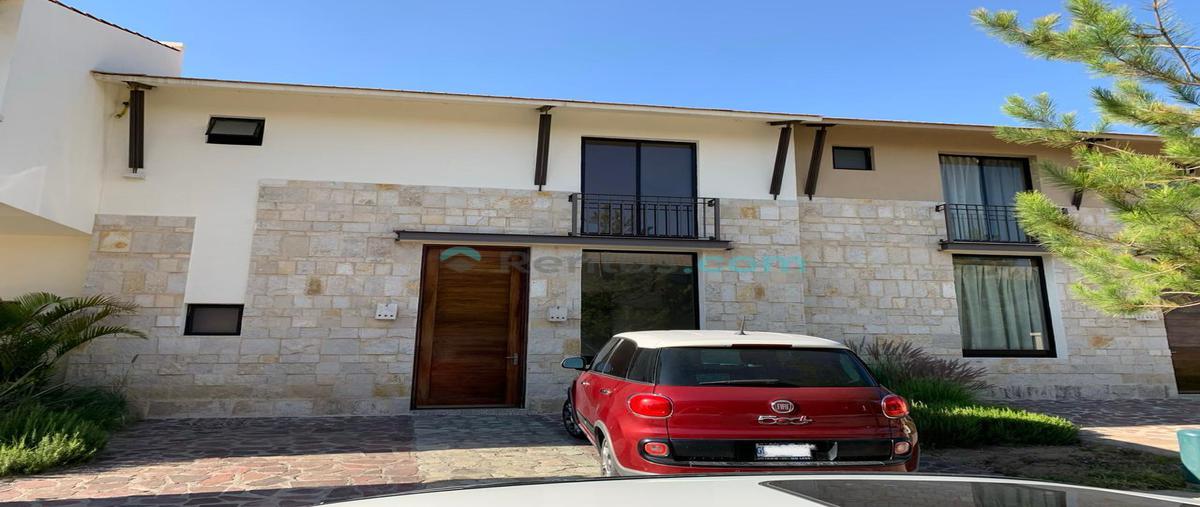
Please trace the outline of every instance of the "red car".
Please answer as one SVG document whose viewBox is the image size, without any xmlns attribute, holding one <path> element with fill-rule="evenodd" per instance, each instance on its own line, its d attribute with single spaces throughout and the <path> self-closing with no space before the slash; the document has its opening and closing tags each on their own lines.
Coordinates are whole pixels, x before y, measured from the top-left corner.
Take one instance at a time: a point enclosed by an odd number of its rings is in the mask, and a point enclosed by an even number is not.
<svg viewBox="0 0 1200 507">
<path fill-rule="evenodd" d="M 603 475 L 787 471 L 916 471 L 920 459 L 917 434 L 905 400 L 879 385 L 859 358 L 841 343 L 808 336 L 775 333 L 724 331 L 644 331 L 619 334 L 611 339 L 591 361 L 578 356 L 563 360 L 563 367 L 582 371 L 569 390 L 562 419 L 568 431 L 593 443 L 600 453 Z"/>
</svg>

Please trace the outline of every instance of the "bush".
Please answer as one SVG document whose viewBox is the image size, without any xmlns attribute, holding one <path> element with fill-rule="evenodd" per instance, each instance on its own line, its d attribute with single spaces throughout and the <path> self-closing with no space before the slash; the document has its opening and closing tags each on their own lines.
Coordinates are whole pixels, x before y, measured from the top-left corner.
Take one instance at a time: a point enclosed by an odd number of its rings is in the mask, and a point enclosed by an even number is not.
<svg viewBox="0 0 1200 507">
<path fill-rule="evenodd" d="M 1065 418 L 1006 407 L 981 405 L 929 404 L 917 402 L 912 404 L 911 413 L 918 430 L 921 442 L 932 447 L 978 447 L 984 445 L 1064 445 L 1078 443 L 1078 428 Z"/>
<path fill-rule="evenodd" d="M 129 420 L 125 400 L 118 394 L 98 389 L 57 389 L 37 398 L 10 406 L 0 413 L 0 477 L 17 474 L 32 474 L 63 465 L 81 462 L 90 458 L 103 448 L 108 438 L 108 431 L 118 428 Z"/>
<path fill-rule="evenodd" d="M 912 416 L 923 444 L 932 447 L 976 447 L 984 445 L 1063 445 L 1078 442 L 1078 428 L 1064 418 L 1005 407 L 979 404 L 976 394 L 989 386 L 984 380 L 986 370 L 957 359 L 938 358 L 907 342 L 879 341 L 868 344 L 864 342 L 848 344 L 866 363 L 881 384 L 909 400 Z"/>
<path fill-rule="evenodd" d="M 987 370 L 979 367 L 974 367 L 965 361 L 936 357 L 908 342 L 900 341 L 876 341 L 866 345 L 865 341 L 847 343 L 848 347 L 863 359 L 881 384 L 890 387 L 900 386 L 915 380 L 937 380 L 960 386 L 968 392 L 976 392 L 987 388 L 988 384 L 983 380 Z"/>
<path fill-rule="evenodd" d="M 975 393 L 962 385 L 950 380 L 931 378 L 916 378 L 897 383 L 889 386 L 891 390 L 907 399 L 911 403 L 923 403 L 937 405 L 947 404 L 958 405 L 969 405 L 977 402 Z"/>
</svg>

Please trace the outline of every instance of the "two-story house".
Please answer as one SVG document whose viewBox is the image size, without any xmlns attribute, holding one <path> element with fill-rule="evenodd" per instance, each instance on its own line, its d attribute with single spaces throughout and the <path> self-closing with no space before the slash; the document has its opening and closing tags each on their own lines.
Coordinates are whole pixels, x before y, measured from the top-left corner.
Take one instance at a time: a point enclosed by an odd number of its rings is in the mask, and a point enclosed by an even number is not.
<svg viewBox="0 0 1200 507">
<path fill-rule="evenodd" d="M 908 340 L 944 357 L 964 357 L 987 368 L 997 398 L 1163 398 L 1199 388 L 1198 339 L 1186 316 L 1106 317 L 1075 301 L 1064 288 L 1076 275 L 1022 232 L 1010 208 L 1016 191 L 1041 188 L 1090 225 L 1110 223 L 1099 201 L 1040 183 L 1034 163 L 1070 160 L 1065 151 L 1004 144 L 985 126 L 831 118 L 812 115 L 189 78 L 180 76 L 181 46 L 155 41 L 48 0 L 5 0 L 0 9 L 0 298 L 40 289 L 67 295 L 106 293 L 128 298 L 142 307 L 130 321 L 151 337 L 104 339 L 71 355 L 66 372 L 70 381 L 122 385 L 149 416 L 381 414 L 436 408 L 558 408 L 571 375 L 557 366 L 563 356 L 593 353 L 612 333 L 640 329 L 754 329 L 805 333 L 840 340 Z M 1138 149 L 1154 150 L 1152 136 L 1111 134 Z"/>
</svg>

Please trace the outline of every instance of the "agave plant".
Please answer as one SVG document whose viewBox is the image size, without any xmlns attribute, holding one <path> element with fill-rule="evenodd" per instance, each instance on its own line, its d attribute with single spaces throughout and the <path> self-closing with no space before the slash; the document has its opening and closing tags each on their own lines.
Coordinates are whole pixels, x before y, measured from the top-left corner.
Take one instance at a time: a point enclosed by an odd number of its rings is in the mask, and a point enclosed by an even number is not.
<svg viewBox="0 0 1200 507">
<path fill-rule="evenodd" d="M 41 292 L 27 294 L 12 300 L 0 301 L 0 403 L 21 391 L 35 389 L 44 384 L 54 364 L 68 352 L 85 343 L 104 336 L 131 336 L 145 338 L 144 332 L 124 326 L 103 323 L 111 317 L 133 313 L 138 307 L 111 296 L 102 295 L 74 298 L 66 298 L 48 293 Z"/>
</svg>

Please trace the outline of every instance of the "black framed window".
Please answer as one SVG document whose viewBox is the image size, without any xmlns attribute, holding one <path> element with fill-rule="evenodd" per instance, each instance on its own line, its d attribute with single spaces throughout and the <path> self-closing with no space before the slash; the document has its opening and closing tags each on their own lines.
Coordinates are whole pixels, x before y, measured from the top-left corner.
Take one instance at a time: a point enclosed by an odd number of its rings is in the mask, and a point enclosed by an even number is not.
<svg viewBox="0 0 1200 507">
<path fill-rule="evenodd" d="M 212 144 L 247 145 L 262 145 L 265 126 L 265 119 L 240 118 L 228 117 L 211 117 L 206 131 L 207 143 Z"/>
<path fill-rule="evenodd" d="M 184 335 L 240 335 L 244 305 L 238 304 L 188 304 L 184 331 Z"/>
<path fill-rule="evenodd" d="M 1012 206 L 1015 201 L 1015 195 L 1019 192 L 1033 189 L 1028 159 L 1020 158 L 950 155 L 941 154 L 939 158 L 944 198 L 947 203 L 998 206 Z"/>
<path fill-rule="evenodd" d="M 849 147 L 833 146 L 832 151 L 833 165 L 834 169 L 859 170 L 863 170 L 868 171 L 873 170 L 873 161 L 871 148 L 865 147 Z"/>
<path fill-rule="evenodd" d="M 582 356 L 593 354 L 616 334 L 632 331 L 699 328 L 698 291 L 695 253 L 584 251 L 582 262 Z"/>
<path fill-rule="evenodd" d="M 958 302 L 964 357 L 1004 357 L 1009 356 L 1054 357 L 1055 349 L 1042 259 L 1038 257 L 1025 257 L 953 255 L 956 294 Z"/>
<path fill-rule="evenodd" d="M 694 237 L 697 225 L 696 182 L 696 145 L 692 143 L 591 138 L 583 138 L 582 143 L 582 193 L 586 196 L 582 202 L 583 232 L 587 234 L 667 236 L 674 237 Z"/>
</svg>

